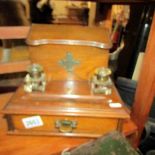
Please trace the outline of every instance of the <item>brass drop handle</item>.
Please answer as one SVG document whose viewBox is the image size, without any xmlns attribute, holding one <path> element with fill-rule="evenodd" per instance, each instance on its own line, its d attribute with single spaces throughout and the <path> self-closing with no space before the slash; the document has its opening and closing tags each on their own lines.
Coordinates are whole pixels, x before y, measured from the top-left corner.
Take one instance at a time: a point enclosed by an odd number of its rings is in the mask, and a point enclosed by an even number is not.
<svg viewBox="0 0 155 155">
<path fill-rule="evenodd" d="M 59 132 L 66 133 L 70 133 L 74 130 L 73 129 L 77 127 L 77 121 L 65 120 L 56 120 L 55 123 L 55 127 L 59 129 Z"/>
</svg>

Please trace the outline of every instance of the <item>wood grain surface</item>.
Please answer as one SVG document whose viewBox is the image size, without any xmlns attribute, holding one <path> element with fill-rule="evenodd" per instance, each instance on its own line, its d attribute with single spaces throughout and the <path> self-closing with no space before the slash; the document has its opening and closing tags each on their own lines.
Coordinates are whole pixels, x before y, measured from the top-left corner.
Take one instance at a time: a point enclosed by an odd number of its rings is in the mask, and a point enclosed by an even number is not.
<svg viewBox="0 0 155 155">
<path fill-rule="evenodd" d="M 2 112 L 7 116 L 7 120 L 10 132 L 8 133 L 23 134 L 28 133 L 30 135 L 31 133 L 37 135 L 53 135 L 61 136 L 88 137 L 98 137 L 107 132 L 122 129 L 120 122 L 123 122 L 119 120 L 128 119 L 129 117 L 128 111 L 124 107 L 123 103 L 118 94 L 116 90 L 113 85 L 112 94 L 110 95 L 96 95 L 91 93 L 91 89 L 89 85 L 88 81 L 52 81 L 47 84 L 47 90 L 43 93 L 39 93 L 35 92 L 29 94 L 24 92 L 23 86 L 20 87 L 15 94 L 4 108 Z M 55 122 L 59 120 L 64 121 L 77 121 L 77 126 L 72 133 L 68 132 L 63 133 L 58 130 L 55 126 Z M 26 129 L 24 125 L 22 120 L 33 116 L 39 116 L 43 122 L 43 126 L 30 129 Z M 113 108 L 109 106 L 109 100 L 114 103 L 119 103 L 123 106 L 119 108 Z M 68 86 L 71 86 L 72 91 L 65 99 L 63 95 L 68 95 Z M 71 98 L 72 96 L 76 96 L 76 98 Z M 52 96 L 55 95 L 55 98 Z M 32 132 L 35 131 L 36 133 Z"/>
<path fill-rule="evenodd" d="M 108 56 L 109 58 L 108 50 L 101 49 L 94 47 L 74 45 L 55 45 L 47 44 L 49 45 L 31 46 L 29 47 L 30 57 L 32 63 L 37 63 L 41 64 L 44 68 L 47 78 L 48 81 L 53 80 L 62 80 L 66 79 L 73 80 L 85 80 L 89 79 L 95 69 L 102 66 L 107 68 L 108 62 Z M 108 30 L 101 28 L 93 27 L 93 28 L 78 26 L 46 25 L 41 25 L 35 24 L 37 25 L 32 25 L 32 27 L 29 35 L 27 40 L 30 41 L 41 39 L 65 39 L 80 40 L 95 41 L 102 42 L 107 44 L 111 44 Z M 72 74 L 68 73 L 59 63 L 60 60 L 65 59 L 66 53 L 68 52 L 72 53 L 74 59 L 79 61 L 81 63 L 75 66 L 73 71 Z"/>
<path fill-rule="evenodd" d="M 77 146 L 81 144 L 89 141 L 93 139 L 89 138 L 81 138 L 61 137 L 37 136 L 24 136 L 20 135 L 20 136 L 7 135 L 7 127 L 6 120 L 4 119 L 2 113 L 0 116 L 0 123 L 1 121 L 0 130 L 0 154 L 5 155 L 26 155 L 31 154 L 36 155 L 40 155 L 44 154 L 49 155 L 60 154 L 61 151 L 68 148 L 72 148 Z M 132 121 L 126 120 L 123 125 L 123 130 L 124 134 L 128 136 L 133 134 L 136 130 L 136 126 L 131 122 Z M 4 109 L 3 108 L 13 95 L 11 92 L 10 94 L 8 94 L 0 95 L 0 109 Z"/>
</svg>

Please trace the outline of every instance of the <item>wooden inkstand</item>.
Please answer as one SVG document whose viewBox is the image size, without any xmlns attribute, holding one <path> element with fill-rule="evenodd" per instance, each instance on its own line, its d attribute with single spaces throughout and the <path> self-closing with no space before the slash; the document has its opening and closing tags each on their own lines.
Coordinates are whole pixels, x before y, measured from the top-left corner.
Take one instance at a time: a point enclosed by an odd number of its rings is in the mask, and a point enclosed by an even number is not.
<svg viewBox="0 0 155 155">
<path fill-rule="evenodd" d="M 99 137 L 108 132 L 116 130 L 122 131 L 122 125 L 124 120 L 129 118 L 129 115 L 113 84 L 111 84 L 111 93 L 107 95 L 93 92 L 92 89 L 90 80 L 96 68 L 103 67 L 107 68 L 108 60 L 108 50 L 111 46 L 108 35 L 108 31 L 102 28 L 90 28 L 79 26 L 34 25 L 33 24 L 27 42 L 30 46 L 29 49 L 32 63 L 42 65 L 46 76 L 46 89 L 43 91 L 32 91 L 28 92 L 24 91 L 24 86 L 22 84 L 4 108 L 3 111 L 8 124 L 8 134 L 29 135 L 39 135 L 71 137 L 83 137 L 94 138 Z"/>
</svg>

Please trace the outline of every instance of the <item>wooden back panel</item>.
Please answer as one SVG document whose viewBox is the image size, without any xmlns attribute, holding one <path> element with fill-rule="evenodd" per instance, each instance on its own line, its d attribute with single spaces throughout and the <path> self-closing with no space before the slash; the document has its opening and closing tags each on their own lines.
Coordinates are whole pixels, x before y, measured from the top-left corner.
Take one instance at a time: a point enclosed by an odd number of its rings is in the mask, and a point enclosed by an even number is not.
<svg viewBox="0 0 155 155">
<path fill-rule="evenodd" d="M 49 45 L 31 46 L 29 48 L 31 61 L 34 63 L 38 63 L 42 65 L 44 68 L 48 80 L 85 80 L 89 79 L 90 75 L 91 75 L 95 68 L 103 66 L 107 67 L 109 53 L 108 55 L 108 50 L 106 50 L 94 47 L 87 46 L 71 45 L 63 45 L 47 44 Z M 32 41 L 40 39 L 65 39 L 80 40 L 93 41 L 102 42 L 110 45 L 110 41 L 108 33 L 108 31 L 102 28 L 91 28 L 79 26 L 72 26 L 52 25 L 32 25 L 31 31 L 28 38 L 28 41 Z M 75 60 L 79 62 L 79 64 L 75 65 L 72 73 L 67 72 L 65 68 L 59 64 L 60 61 L 65 59 L 68 52 L 72 54 L 74 60 Z"/>
</svg>

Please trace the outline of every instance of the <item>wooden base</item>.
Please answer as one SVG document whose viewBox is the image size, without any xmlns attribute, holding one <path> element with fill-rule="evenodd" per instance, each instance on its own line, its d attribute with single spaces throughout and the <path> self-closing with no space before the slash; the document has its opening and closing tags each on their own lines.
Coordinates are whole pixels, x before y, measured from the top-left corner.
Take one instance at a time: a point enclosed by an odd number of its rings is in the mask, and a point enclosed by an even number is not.
<svg viewBox="0 0 155 155">
<path fill-rule="evenodd" d="M 53 137 L 45 136 L 13 136 L 7 135 L 6 131 L 7 131 L 6 121 L 4 120 L 2 116 L 0 118 L 1 125 L 0 128 L 0 154 L 6 155 L 10 154 L 11 155 L 26 155 L 30 154 L 37 155 L 45 154 L 48 155 L 56 154 L 61 151 L 68 148 L 72 148 L 77 146 L 83 143 L 90 141 L 92 139 L 84 138 L 74 138 L 70 137 L 66 138 L 62 137 L 58 137 L 52 136 Z M 133 122 L 129 120 L 123 124 L 123 133 L 129 137 L 132 137 L 132 141 L 133 141 L 135 137 L 134 137 L 137 130 L 137 129 Z M 11 93 L 8 94 L 0 95 L 0 109 L 2 109 L 6 104 L 9 100 L 13 94 Z"/>
</svg>

